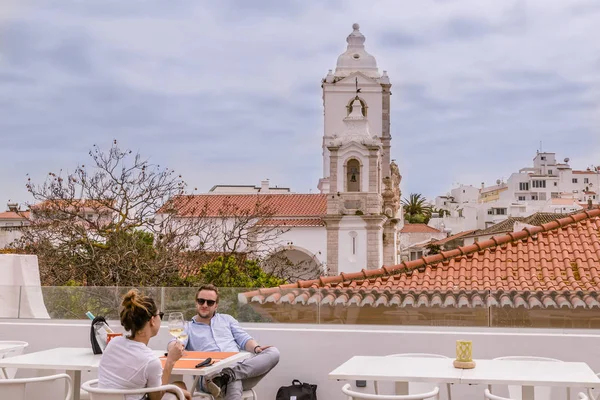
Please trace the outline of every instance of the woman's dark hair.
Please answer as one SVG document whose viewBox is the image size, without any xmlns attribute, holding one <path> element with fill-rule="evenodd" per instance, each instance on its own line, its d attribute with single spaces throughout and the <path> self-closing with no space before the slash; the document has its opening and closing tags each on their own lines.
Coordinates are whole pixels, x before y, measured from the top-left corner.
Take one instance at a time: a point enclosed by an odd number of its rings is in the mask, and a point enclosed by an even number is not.
<svg viewBox="0 0 600 400">
<path fill-rule="evenodd" d="M 158 310 L 154 301 L 151 297 L 142 294 L 136 289 L 131 289 L 124 297 L 121 305 L 120 318 L 121 324 L 126 330 L 131 332 L 129 338 L 134 338 L 136 333 L 141 330 L 150 319 L 157 314 Z"/>
</svg>

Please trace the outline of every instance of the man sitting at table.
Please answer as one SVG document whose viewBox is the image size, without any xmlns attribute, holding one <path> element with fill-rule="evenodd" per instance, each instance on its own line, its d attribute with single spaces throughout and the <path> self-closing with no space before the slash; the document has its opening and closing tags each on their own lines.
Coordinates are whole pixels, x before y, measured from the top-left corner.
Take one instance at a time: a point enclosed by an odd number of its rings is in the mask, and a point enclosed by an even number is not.
<svg viewBox="0 0 600 400">
<path fill-rule="evenodd" d="M 253 388 L 267 373 L 277 365 L 280 354 L 277 348 L 270 346 L 262 346 L 241 328 L 237 320 L 229 315 L 216 312 L 218 305 L 219 296 L 218 287 L 209 284 L 203 286 L 197 291 L 195 299 L 197 313 L 187 327 L 188 339 L 183 341 L 186 349 L 192 351 L 219 352 L 237 352 L 243 350 L 253 353 L 253 356 L 238 363 L 229 368 L 225 368 L 218 374 L 210 378 L 206 382 L 200 381 L 200 386 L 203 391 L 209 391 L 216 399 L 221 397 L 227 400 L 238 400 L 242 398 L 242 391 Z M 177 342 L 173 340 L 168 345 L 169 350 Z"/>
</svg>

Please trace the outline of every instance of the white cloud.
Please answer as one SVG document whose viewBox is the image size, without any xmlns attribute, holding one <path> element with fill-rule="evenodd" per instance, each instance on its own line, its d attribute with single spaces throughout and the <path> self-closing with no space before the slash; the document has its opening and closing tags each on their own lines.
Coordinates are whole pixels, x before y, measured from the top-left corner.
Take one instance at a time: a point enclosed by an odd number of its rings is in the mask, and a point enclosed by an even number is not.
<svg viewBox="0 0 600 400">
<path fill-rule="evenodd" d="M 273 183 L 300 191 L 315 190 L 321 171 L 322 106 L 320 80 L 345 48 L 345 39 L 353 22 L 360 22 L 368 51 L 376 56 L 380 69 L 387 70 L 393 82 L 392 113 L 393 157 L 399 161 L 403 176 L 403 193 L 421 192 L 430 197 L 446 192 L 454 182 L 477 185 L 482 181 L 492 182 L 529 163 L 540 142 L 559 157 L 569 156 L 577 168 L 600 162 L 600 41 L 600 8 L 595 0 L 486 2 L 478 0 L 450 1 L 329 1 L 325 2 L 275 1 L 166 2 L 159 1 L 61 2 L 43 0 L 11 3 L 10 12 L 0 8 L 0 131 L 3 137 L 0 146 L 0 209 L 7 199 L 27 200 L 24 190 L 25 172 L 42 181 L 48 170 L 73 168 L 78 162 L 86 162 L 87 150 L 94 142 L 107 147 L 113 138 L 159 163 L 181 171 L 192 186 L 205 190 L 218 183 L 255 184 L 267 176 Z"/>
</svg>

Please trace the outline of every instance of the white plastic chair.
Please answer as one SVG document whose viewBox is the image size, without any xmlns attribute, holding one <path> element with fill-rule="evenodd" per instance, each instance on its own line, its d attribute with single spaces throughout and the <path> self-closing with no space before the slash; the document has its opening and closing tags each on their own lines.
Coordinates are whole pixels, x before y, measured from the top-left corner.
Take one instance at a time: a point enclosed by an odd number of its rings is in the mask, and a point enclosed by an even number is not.
<svg viewBox="0 0 600 400">
<path fill-rule="evenodd" d="M 587 391 L 587 395 L 585 395 L 586 394 L 581 392 L 578 394 L 580 398 L 581 398 L 582 393 L 584 395 L 586 396 L 586 399 L 593 400 L 598 400 L 599 398 L 599 396 L 598 395 L 594 395 L 591 388 L 588 388 Z M 600 377 L 600 373 L 595 374 Z"/>
<path fill-rule="evenodd" d="M 494 358 L 494 360 L 511 360 L 534 361 L 563 362 L 562 360 L 552 358 L 533 356 L 506 356 Z M 537 400 L 551 400 L 552 387 L 538 386 L 534 386 L 534 398 Z M 522 387 L 517 385 L 508 385 L 508 390 L 510 398 L 514 400 L 522 400 Z M 570 399 L 570 389 L 566 388 L 567 395 L 566 399 Z"/>
<path fill-rule="evenodd" d="M 346 384 L 341 388 L 343 393 L 348 396 L 348 400 L 420 400 L 431 399 L 439 400 L 439 387 L 435 387 L 432 391 L 424 393 L 413 394 L 405 395 L 387 395 L 364 393 L 352 391 L 350 384 Z"/>
<path fill-rule="evenodd" d="M 434 389 L 437 385 L 433 383 L 419 382 L 409 382 L 409 387 L 408 394 L 418 393 L 422 393 L 430 391 Z M 442 355 L 438 354 L 424 353 L 402 353 L 398 354 L 391 354 L 386 357 L 410 357 L 433 358 L 443 358 L 448 359 L 449 357 Z M 447 385 L 447 392 L 448 400 L 451 400 L 451 385 L 449 382 Z M 377 381 L 374 381 L 374 386 L 375 394 L 379 394 L 379 386 Z"/>
<path fill-rule="evenodd" d="M 197 390 L 199 382 L 200 376 L 196 376 L 192 387 L 193 391 L 192 393 L 194 398 L 203 399 L 210 400 L 208 399 L 214 400 L 214 397 L 212 395 L 199 390 Z M 258 398 L 255 391 L 253 389 L 249 389 L 242 392 L 242 400 L 257 400 Z"/>
<path fill-rule="evenodd" d="M 24 350 L 28 345 L 28 343 L 23 341 L 0 341 L 0 346 L 5 347 L 4 350 L 0 350 L 0 359 L 7 358 L 15 356 L 22 354 Z M 17 370 L 16 368 L 0 368 L 0 379 L 11 379 L 15 377 Z"/>
<path fill-rule="evenodd" d="M 65 400 L 72 400 L 72 383 L 71 379 L 68 375 L 63 373 L 54 375 L 30 378 L 8 379 L 0 379 L 0 391 L 2 399 L 21 400 L 25 400 L 26 386 L 30 384 L 34 384 L 44 382 L 49 382 L 64 379 L 66 380 L 66 385 L 67 391 Z"/>
<path fill-rule="evenodd" d="M 507 398 L 503 397 L 492 394 L 488 388 L 486 388 L 484 394 L 485 399 L 490 400 L 513 400 L 515 399 Z"/>
<path fill-rule="evenodd" d="M 177 385 L 164 385 L 151 388 L 129 389 L 101 389 L 97 387 L 98 379 L 94 379 L 83 383 L 81 387 L 84 390 L 89 393 L 91 400 L 124 400 L 126 395 L 143 394 L 162 391 L 168 391 L 175 394 L 179 400 L 186 400 L 183 392 Z"/>
<path fill-rule="evenodd" d="M 590 400 L 590 399 L 585 393 L 581 392 L 579 392 L 578 395 L 579 400 Z"/>
</svg>

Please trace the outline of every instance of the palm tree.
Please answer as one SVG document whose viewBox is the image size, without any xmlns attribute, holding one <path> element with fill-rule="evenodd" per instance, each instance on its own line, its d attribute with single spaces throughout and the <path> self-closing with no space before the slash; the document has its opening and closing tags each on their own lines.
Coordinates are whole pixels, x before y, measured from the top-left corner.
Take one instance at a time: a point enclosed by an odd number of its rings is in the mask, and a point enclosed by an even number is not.
<svg viewBox="0 0 600 400">
<path fill-rule="evenodd" d="M 406 198 L 402 199 L 402 203 L 404 210 L 405 218 L 408 222 L 417 221 L 427 223 L 431 216 L 432 208 L 431 206 L 427 205 L 426 200 L 427 199 L 420 194 L 416 193 L 411 193 L 408 199 Z"/>
</svg>

